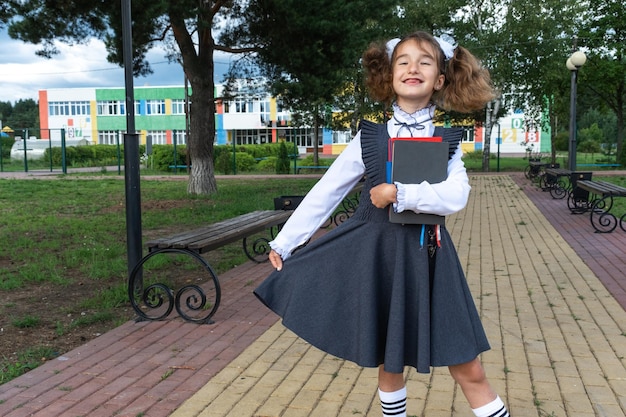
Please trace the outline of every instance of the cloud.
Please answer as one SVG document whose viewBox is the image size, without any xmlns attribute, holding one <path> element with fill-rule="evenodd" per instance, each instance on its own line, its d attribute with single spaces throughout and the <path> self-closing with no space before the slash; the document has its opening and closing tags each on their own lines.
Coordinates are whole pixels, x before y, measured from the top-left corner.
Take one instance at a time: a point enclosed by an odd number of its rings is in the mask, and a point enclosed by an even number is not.
<svg viewBox="0 0 626 417">
<path fill-rule="evenodd" d="M 9 38 L 5 31 L 0 31 L 0 101 L 9 101 L 14 102 L 21 99 L 33 99 L 37 102 L 39 90 L 59 88 L 104 87 L 124 87 L 124 68 L 106 61 L 107 53 L 103 42 L 93 39 L 85 44 L 71 46 L 61 43 L 56 44 L 61 53 L 50 59 L 40 58 L 35 53 L 40 47 Z M 162 49 L 156 48 L 146 54 L 154 72 L 151 76 L 134 78 L 135 86 L 145 86 L 184 85 L 184 74 L 179 64 L 168 62 Z M 216 81 L 220 82 L 222 74 L 228 69 L 228 57 L 215 53 L 216 69 Z"/>
</svg>

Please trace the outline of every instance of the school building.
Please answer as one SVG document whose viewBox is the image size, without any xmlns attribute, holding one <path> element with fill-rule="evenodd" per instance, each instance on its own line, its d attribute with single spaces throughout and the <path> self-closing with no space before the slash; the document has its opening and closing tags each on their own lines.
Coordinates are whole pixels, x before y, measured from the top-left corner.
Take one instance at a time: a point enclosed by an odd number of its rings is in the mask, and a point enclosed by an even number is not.
<svg viewBox="0 0 626 417">
<path fill-rule="evenodd" d="M 40 127 L 42 139 L 60 139 L 63 128 L 67 139 L 85 140 L 93 144 L 121 144 L 126 125 L 126 115 L 125 88 L 75 88 L 39 90 Z M 300 154 L 313 151 L 313 127 L 292 127 L 290 112 L 281 106 L 280 101 L 268 95 L 264 97 L 242 94 L 240 98 L 218 102 L 215 116 L 216 128 L 214 143 L 218 145 L 272 143 L 283 139 L 296 145 Z M 184 86 L 162 86 L 158 87 L 135 87 L 135 125 L 143 144 L 150 138 L 152 144 L 185 144 L 188 129 L 187 110 L 189 97 Z M 491 152 L 495 153 L 498 147 L 501 154 L 513 153 L 520 154 L 531 148 L 535 152 L 550 152 L 550 133 L 529 126 L 522 113 L 513 113 L 501 120 L 492 133 Z M 317 146 L 324 155 L 338 155 L 351 139 L 350 131 L 333 131 L 327 128 L 321 128 Z M 484 141 L 484 129 L 480 126 L 467 125 L 462 147 L 464 152 L 482 150 Z M 215 97 L 221 97 L 222 85 L 216 85 Z"/>
</svg>

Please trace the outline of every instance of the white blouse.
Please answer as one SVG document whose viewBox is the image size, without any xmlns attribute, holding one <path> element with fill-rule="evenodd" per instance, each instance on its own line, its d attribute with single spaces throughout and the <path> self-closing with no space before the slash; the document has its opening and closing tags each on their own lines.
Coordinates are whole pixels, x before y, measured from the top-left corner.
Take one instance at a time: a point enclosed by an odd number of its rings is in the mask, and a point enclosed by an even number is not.
<svg viewBox="0 0 626 417">
<path fill-rule="evenodd" d="M 365 168 L 361 151 L 360 130 L 353 139 L 333 163 L 324 175 L 308 193 L 270 245 L 285 261 L 293 250 L 307 241 L 329 217 L 335 209 L 365 174 Z M 397 203 L 393 208 L 398 212 L 408 210 L 445 216 L 460 211 L 467 203 L 470 189 L 468 177 L 462 158 L 462 152 L 459 146 L 448 163 L 448 178 L 441 183 L 431 184 L 425 181 L 419 184 L 407 184 L 395 183 L 397 187 Z M 394 104 L 394 116 L 386 123 L 390 137 L 428 137 L 434 134 L 432 119 L 435 110 L 433 105 L 409 115 Z"/>
</svg>

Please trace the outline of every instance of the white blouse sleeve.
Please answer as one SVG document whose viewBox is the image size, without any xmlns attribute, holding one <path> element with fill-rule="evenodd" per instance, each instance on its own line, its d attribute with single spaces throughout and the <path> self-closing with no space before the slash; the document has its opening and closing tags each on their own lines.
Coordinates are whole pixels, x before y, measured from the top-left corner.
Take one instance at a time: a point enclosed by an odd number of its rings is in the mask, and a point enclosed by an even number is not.
<svg viewBox="0 0 626 417">
<path fill-rule="evenodd" d="M 269 243 L 272 249 L 279 253 L 282 259 L 286 260 L 294 249 L 303 244 L 310 238 L 329 217 L 335 209 L 364 175 L 365 167 L 362 158 L 361 150 L 360 131 L 332 164 L 325 174 L 307 194 L 295 211 L 290 217 L 274 240 Z"/>
<path fill-rule="evenodd" d="M 459 146 L 448 163 L 448 176 L 446 180 L 440 183 L 434 184 L 430 184 L 425 181 L 419 184 L 407 184 L 395 183 L 398 189 L 397 196 L 398 203 L 394 204 L 394 210 L 401 212 L 405 210 L 411 210 L 418 213 L 424 213 L 435 214 L 445 216 L 455 213 L 463 209 L 466 205 L 468 200 L 470 189 L 469 181 L 462 157 L 462 152 Z"/>
</svg>

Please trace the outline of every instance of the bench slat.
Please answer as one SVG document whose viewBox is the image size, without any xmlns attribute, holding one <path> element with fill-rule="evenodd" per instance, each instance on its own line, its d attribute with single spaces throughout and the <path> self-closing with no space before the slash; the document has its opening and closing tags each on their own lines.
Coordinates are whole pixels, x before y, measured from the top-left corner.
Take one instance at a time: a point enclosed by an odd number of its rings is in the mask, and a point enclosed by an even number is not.
<svg viewBox="0 0 626 417">
<path fill-rule="evenodd" d="M 618 185 L 603 181 L 579 180 L 577 182 L 577 186 L 592 193 L 596 194 L 600 194 L 604 196 L 610 195 L 613 196 L 626 197 L 626 188 Z"/>
<path fill-rule="evenodd" d="M 214 223 L 214 224 L 190 231 L 184 232 L 164 238 L 156 239 L 151 241 L 146 244 L 149 249 L 154 248 L 164 249 L 165 248 L 186 248 L 201 253 L 214 249 L 261 231 L 269 227 L 278 225 L 284 223 L 290 216 L 294 212 L 271 210 L 266 211 L 257 211 L 241 215 L 231 219 Z"/>
<path fill-rule="evenodd" d="M 148 248 L 156 247 L 163 248 L 169 248 L 178 243 L 191 239 L 200 234 L 208 234 L 217 231 L 229 228 L 235 222 L 242 222 L 254 219 L 254 216 L 259 213 L 258 211 L 256 212 L 247 213 L 231 219 L 225 220 L 192 230 L 183 232 L 169 236 L 152 240 L 146 244 Z"/>
<path fill-rule="evenodd" d="M 270 227 L 284 223 L 289 218 L 292 213 L 285 211 L 276 211 L 272 216 L 261 218 L 252 222 L 234 227 L 229 230 L 224 230 L 210 236 L 201 236 L 194 242 L 187 245 L 188 249 L 203 253 L 209 251 L 249 236 L 255 233 L 260 232 Z"/>
</svg>

